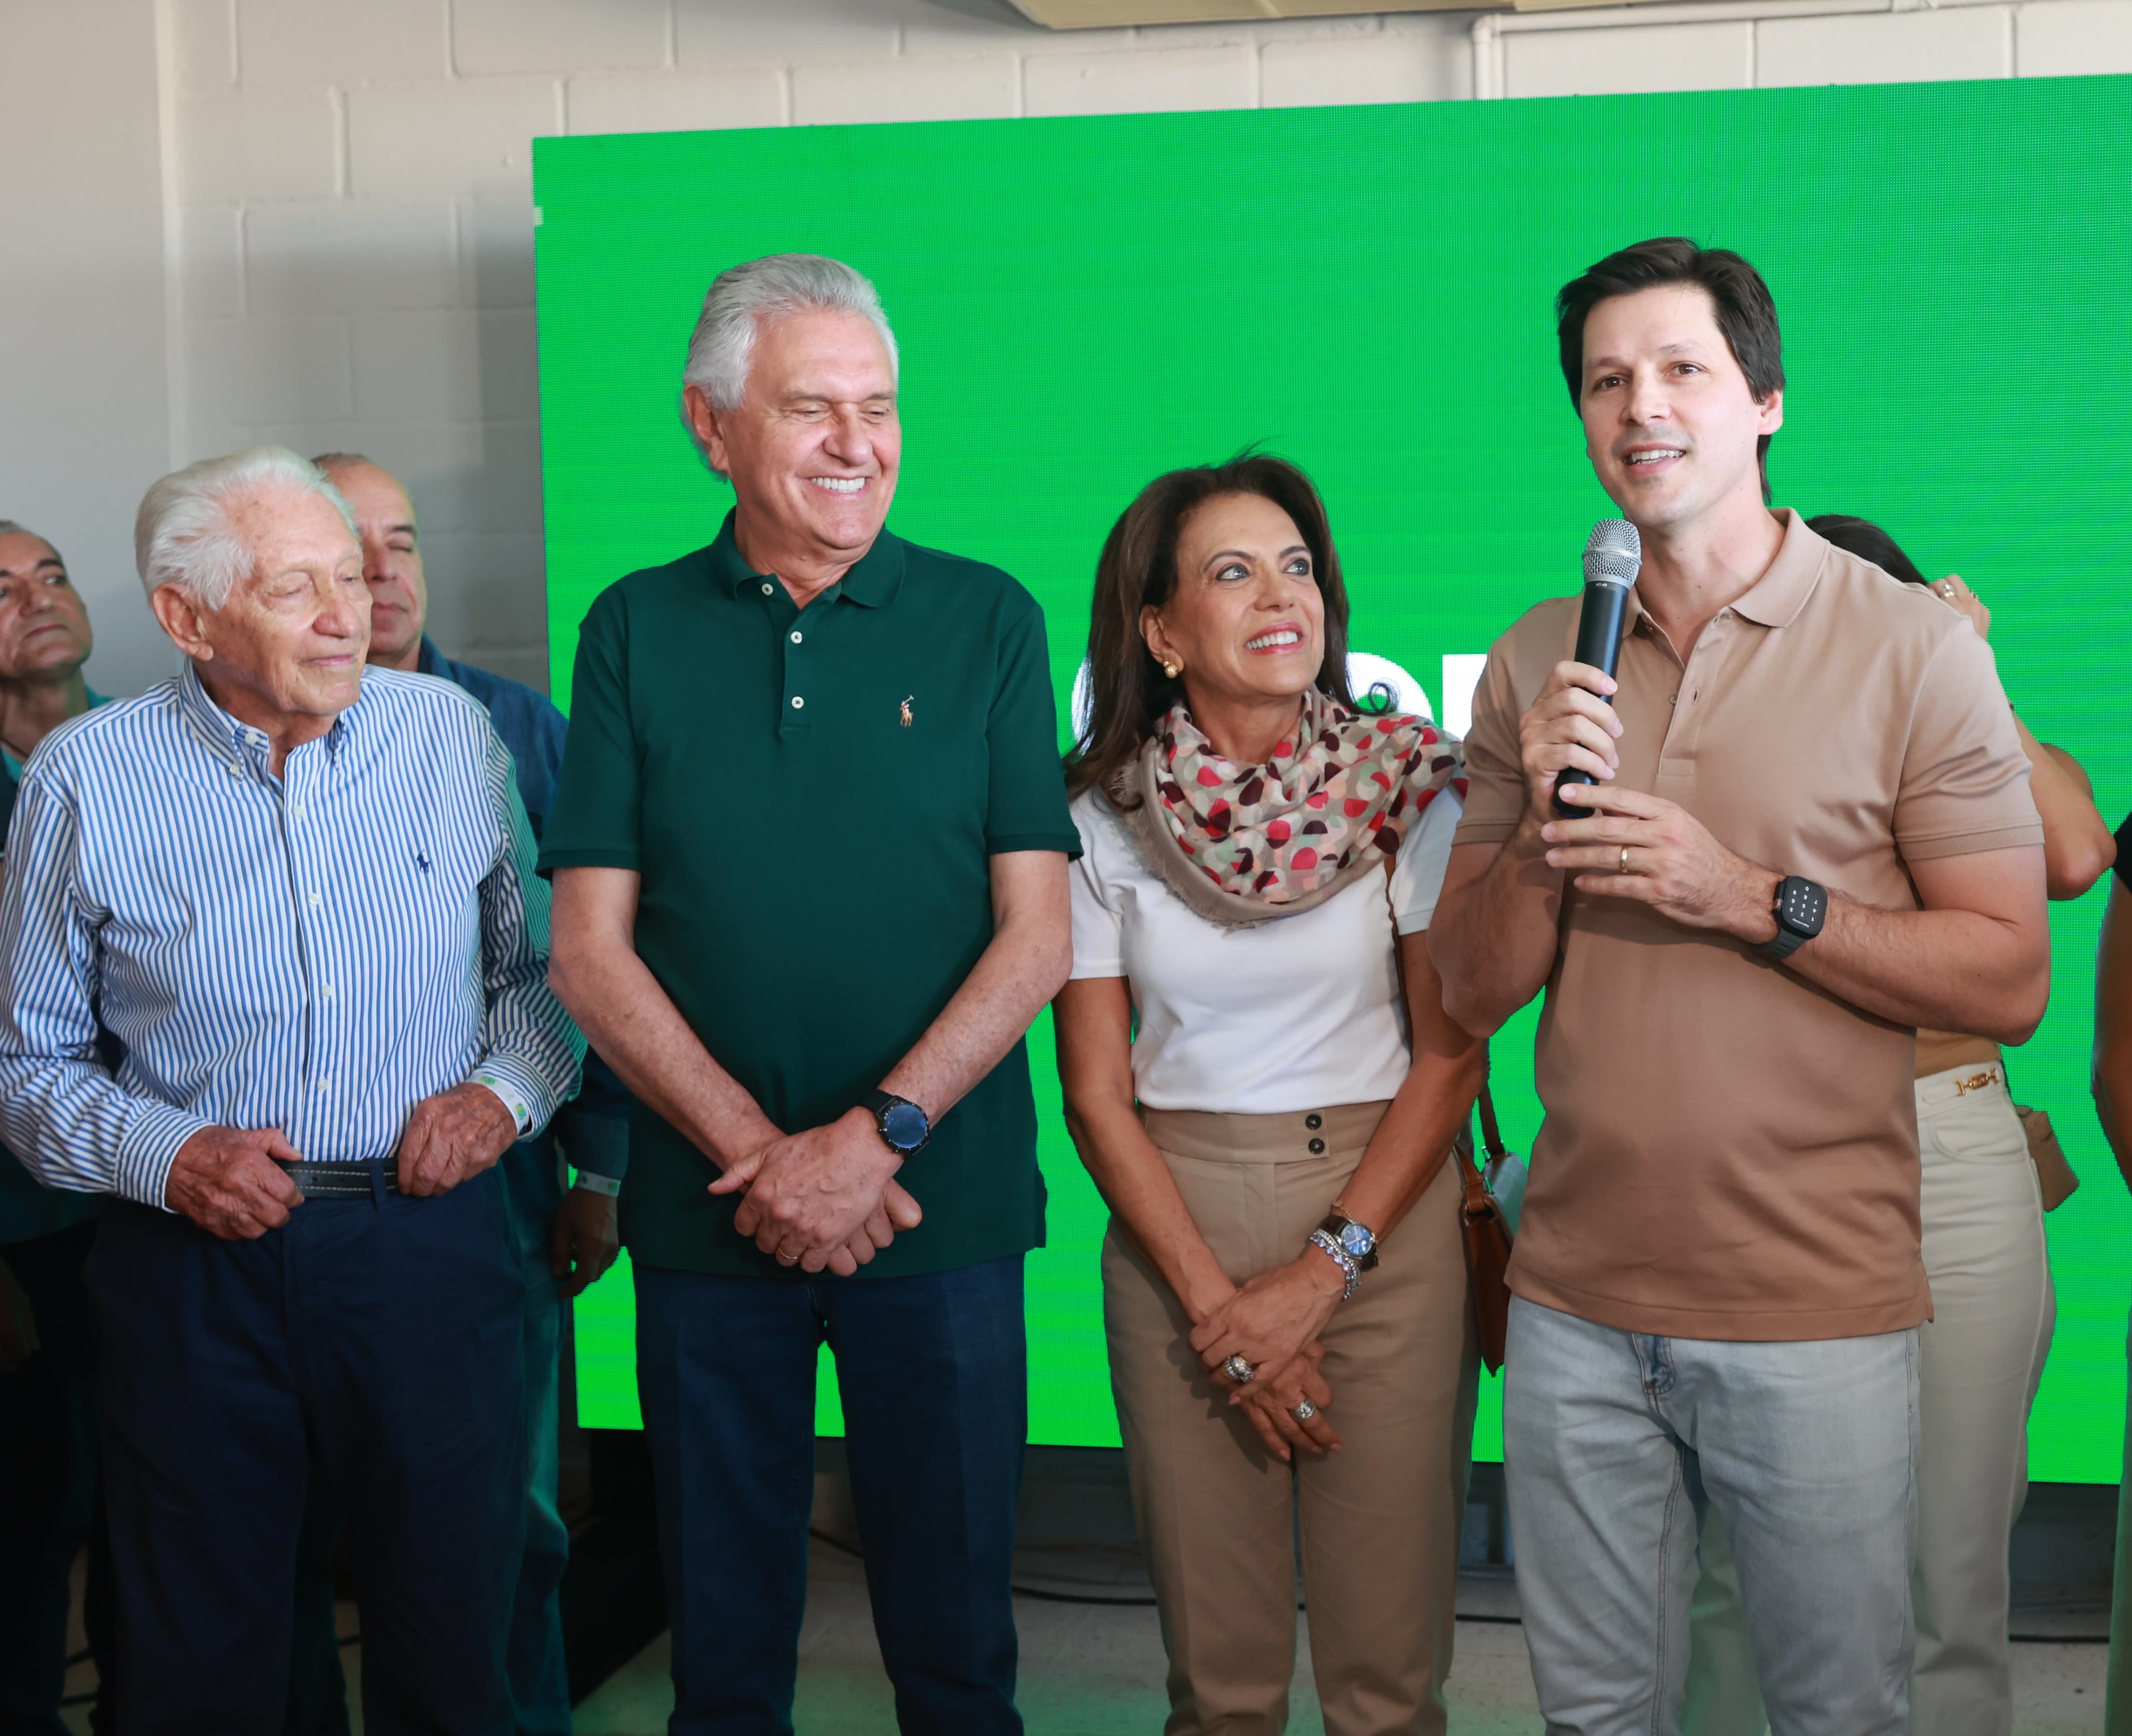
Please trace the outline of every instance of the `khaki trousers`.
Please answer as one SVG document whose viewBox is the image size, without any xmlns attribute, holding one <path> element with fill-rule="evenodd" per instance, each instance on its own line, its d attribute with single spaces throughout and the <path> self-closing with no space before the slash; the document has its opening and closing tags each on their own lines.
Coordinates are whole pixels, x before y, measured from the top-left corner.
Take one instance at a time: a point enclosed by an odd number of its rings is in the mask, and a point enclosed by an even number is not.
<svg viewBox="0 0 2132 1736">
<path fill-rule="evenodd" d="M 1452 1663 L 1456 1580 L 1476 1398 L 1478 1351 L 1457 1216 L 1458 1180 L 1448 1163 L 1322 1334 L 1340 1453 L 1281 1463 L 1214 1384 L 1188 1339 L 1191 1324 L 1176 1298 L 1113 1222 L 1102 1256 L 1108 1351 L 1140 1540 L 1155 1589 L 1169 1665 L 1168 1736 L 1277 1736 L 1286 1726 L 1294 1656 L 1298 1534 L 1313 1661 L 1327 1736 L 1439 1736 L 1448 1727 L 1443 1688 Z M 1229 1276 L 1238 1283 L 1295 1258 L 1357 1166 L 1386 1105 L 1378 1102 L 1265 1117 L 1147 1110 L 1143 1116 L 1203 1235 Z"/>
<path fill-rule="evenodd" d="M 1911 1583 L 1917 1645 L 1910 1682 L 1911 1727 L 1922 1736 L 2010 1736 L 2014 1719 L 2007 1628 L 2010 1590 L 2007 1542 L 2028 1491 L 2027 1421 L 2053 1334 L 2055 1307 L 2038 1185 L 2000 1066 L 1967 1065 L 1918 1080 L 1915 1090 L 1922 1161 L 1923 1254 L 1934 1313 L 1920 1334 L 1918 1548 Z M 1688 1696 L 1682 1728 L 1691 1736 L 1755 1736 L 1768 1728 L 1750 1651 L 1731 1549 L 1712 1508 L 1703 1515 L 1699 1544 L 1702 1574 L 1693 1600 Z"/>
</svg>

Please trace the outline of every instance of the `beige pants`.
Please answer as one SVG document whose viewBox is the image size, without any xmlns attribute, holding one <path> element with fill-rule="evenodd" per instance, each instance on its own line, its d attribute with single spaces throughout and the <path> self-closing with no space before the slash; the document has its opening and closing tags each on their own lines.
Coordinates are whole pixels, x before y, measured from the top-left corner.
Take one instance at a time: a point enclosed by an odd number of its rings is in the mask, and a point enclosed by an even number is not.
<svg viewBox="0 0 2132 1736">
<path fill-rule="evenodd" d="M 1294 1469 L 1271 1456 L 1189 1346 L 1190 1322 L 1173 1294 L 1113 1223 L 1102 1256 L 1108 1351 L 1140 1535 L 1156 1593 L 1169 1664 L 1167 1736 L 1275 1736 L 1286 1727 L 1295 1648 L 1298 1532 L 1313 1667 L 1328 1736 L 1380 1736 L 1447 1729 L 1443 1686 L 1452 1661 L 1457 1565 L 1471 1451 L 1478 1360 L 1452 1168 L 1448 1164 L 1322 1334 L 1340 1452 L 1319 1458 L 1299 1451 Z M 1147 1110 L 1145 1121 L 1203 1235 L 1229 1276 L 1240 1282 L 1295 1258 L 1358 1163 L 1385 1106 L 1379 1103 L 1265 1117 Z"/>
<path fill-rule="evenodd" d="M 1912 1729 L 1923 1736 L 2008 1736 L 2011 1730 L 2008 1538 L 2027 1492 L 2027 1420 L 2051 1342 L 2056 1314 L 2038 1184 L 2000 1067 L 1967 1065 L 1918 1080 L 1916 1088 L 1922 1161 L 1923 1248 L 1934 1315 L 1921 1334 L 1918 1556 L 1911 1585 L 1917 1646 L 1910 1685 Z M 1755 1736 L 1767 1727 L 1747 1642 L 1731 1549 L 1712 1512 L 1699 1533 L 1702 1572 L 1693 1605 L 1690 1677 L 1683 1729 L 1691 1736 Z"/>
</svg>

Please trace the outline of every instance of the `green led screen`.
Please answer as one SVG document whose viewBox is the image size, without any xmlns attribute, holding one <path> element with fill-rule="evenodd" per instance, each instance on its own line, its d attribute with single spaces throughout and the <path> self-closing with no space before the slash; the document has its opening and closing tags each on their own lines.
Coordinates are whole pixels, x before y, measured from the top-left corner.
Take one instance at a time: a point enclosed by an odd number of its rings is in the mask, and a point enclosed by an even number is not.
<svg viewBox="0 0 2132 1736">
<path fill-rule="evenodd" d="M 1044 605 L 1063 726 L 1101 537 L 1136 490 L 1158 471 L 1260 443 L 1305 465 L 1326 495 L 1353 600 L 1353 643 L 1416 675 L 1440 717 L 1459 670 L 1534 599 L 1575 589 L 1584 537 L 1611 507 L 1592 480 L 1553 354 L 1552 293 L 1589 261 L 1631 239 L 1677 232 L 1742 250 L 1770 281 L 1784 320 L 1789 397 L 1769 467 L 1779 504 L 1879 519 L 1930 572 L 1960 571 L 1989 602 L 2004 681 L 2029 726 L 2084 761 L 2113 823 L 2132 799 L 2132 740 L 2116 708 L 2131 475 L 2132 79 L 2099 78 L 1031 121 L 778 129 L 539 141 L 539 334 L 554 693 L 567 709 L 577 622 L 614 578 L 708 542 L 731 498 L 699 464 L 675 411 L 684 344 L 705 286 L 728 263 L 788 249 L 837 255 L 877 282 L 901 344 L 905 467 L 891 522 L 903 536 L 1004 566 Z M 2086 1084 L 2100 889 L 2055 911 L 2053 1010 L 2010 1068 L 2018 1098 L 2051 1109 L 2085 1186 L 2048 1221 L 2059 1304 L 2056 1343 L 2036 1411 L 2032 1473 L 2041 1479 L 2115 1481 L 2124 1408 L 2129 1205 L 2094 1119 Z M 1049 1243 L 1028 1266 L 1033 1440 L 1114 1445 L 1096 1259 L 1105 1215 L 1060 1126 L 1046 1023 L 1030 1037 L 1050 1195 Z M 576 1305 L 579 1417 L 591 1427 L 637 1423 L 627 1262 Z M 1531 1012 L 1495 1042 L 1496 1087 L 1514 1143 L 1529 1148 Z M 1500 1455 L 1494 1392 L 1486 1392 L 1477 1452 Z M 825 1367 L 821 1427 L 839 1428 Z"/>
</svg>

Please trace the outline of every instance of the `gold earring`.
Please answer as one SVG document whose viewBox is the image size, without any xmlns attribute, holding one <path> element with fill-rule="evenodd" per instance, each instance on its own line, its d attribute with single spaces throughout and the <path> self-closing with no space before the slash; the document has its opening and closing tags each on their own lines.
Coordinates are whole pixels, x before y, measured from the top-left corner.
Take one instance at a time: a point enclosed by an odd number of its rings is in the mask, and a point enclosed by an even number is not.
<svg viewBox="0 0 2132 1736">
<path fill-rule="evenodd" d="M 1182 666 L 1167 658 L 1161 659 L 1160 666 L 1166 678 L 1174 680 L 1180 672 Z"/>
</svg>

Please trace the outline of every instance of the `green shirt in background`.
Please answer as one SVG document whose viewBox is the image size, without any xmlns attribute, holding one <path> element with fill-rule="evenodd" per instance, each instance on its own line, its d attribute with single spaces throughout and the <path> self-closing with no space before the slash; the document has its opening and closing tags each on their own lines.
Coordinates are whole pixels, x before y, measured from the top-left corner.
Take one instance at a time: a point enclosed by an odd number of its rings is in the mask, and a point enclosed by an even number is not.
<svg viewBox="0 0 2132 1736">
<path fill-rule="evenodd" d="M 800 611 L 777 580 L 751 571 L 737 551 L 730 514 L 715 543 L 666 566 L 631 574 L 597 599 L 579 632 L 564 769 L 540 857 L 542 872 L 585 865 L 629 868 L 642 875 L 636 949 L 708 1051 L 787 1132 L 832 1122 L 888 1074 L 943 1010 L 992 940 L 989 857 L 1026 850 L 1079 853 L 1064 791 L 1041 610 L 1004 572 L 882 536 L 855 568 Z M 1022 1253 L 1043 1241 L 1044 1195 L 1025 1049 L 1020 1043 L 948 1114 L 899 1176 L 925 1214 L 861 1273 L 891 1277 L 948 1270 Z M 707 1193 L 716 1167 L 670 1123 L 635 1104 L 621 1228 L 636 1260 L 689 1271 L 771 1277 L 785 1271 L 732 1228 L 736 1200 Z"/>
</svg>

